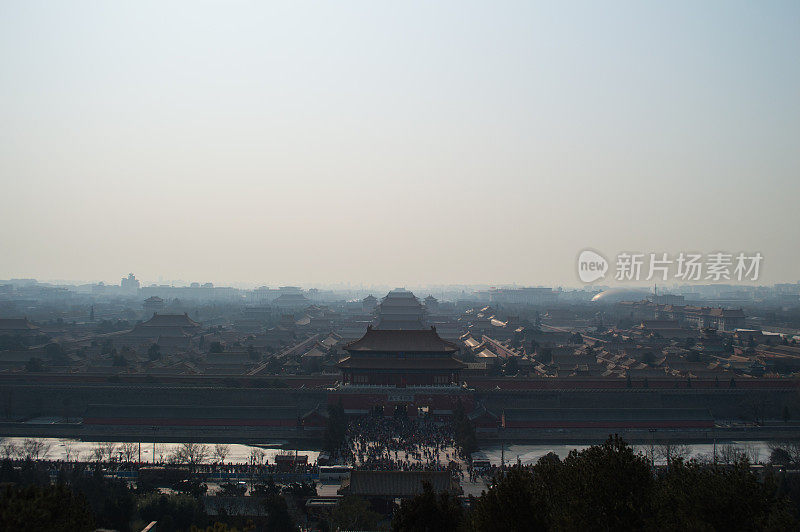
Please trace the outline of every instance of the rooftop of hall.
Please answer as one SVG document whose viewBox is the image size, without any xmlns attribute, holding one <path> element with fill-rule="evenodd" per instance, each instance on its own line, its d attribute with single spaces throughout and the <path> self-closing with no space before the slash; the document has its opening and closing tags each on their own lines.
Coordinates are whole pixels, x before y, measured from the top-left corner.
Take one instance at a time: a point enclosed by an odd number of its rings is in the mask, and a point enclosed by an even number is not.
<svg viewBox="0 0 800 532">
<path fill-rule="evenodd" d="M 391 302 L 389 303 L 408 302 L 414 302 L 419 303 L 418 299 L 413 293 L 404 289 L 395 289 L 391 291 L 385 296 L 381 299 L 382 303 Z"/>
<path fill-rule="evenodd" d="M 407 330 L 397 329 L 380 329 L 368 326 L 365 334 L 360 339 L 345 345 L 344 349 L 350 352 L 364 352 L 375 351 L 384 352 L 388 351 L 409 352 L 446 352 L 451 353 L 456 352 L 460 349 L 456 344 L 443 339 L 439 336 L 434 327 L 427 329 L 411 329 Z"/>
<path fill-rule="evenodd" d="M 343 359 L 336 366 L 345 369 L 376 370 L 424 370 L 428 371 L 437 370 L 459 370 L 467 368 L 466 364 L 451 357 L 439 358 L 386 358 L 354 357 L 350 356 Z"/>
<path fill-rule="evenodd" d="M 273 304 L 277 302 L 301 302 L 308 303 L 311 301 L 301 293 L 283 293 L 276 298 L 273 302 Z"/>
<path fill-rule="evenodd" d="M 190 319 L 187 313 L 181 314 L 160 314 L 156 312 L 153 317 L 138 325 L 142 327 L 192 327 L 190 328 L 200 327 L 200 323 Z"/>
<path fill-rule="evenodd" d="M 429 483 L 436 493 L 443 491 L 449 491 L 456 494 L 461 490 L 457 483 L 453 481 L 448 471 L 376 471 L 352 470 L 349 479 L 345 481 L 339 491 L 340 494 L 374 497 L 402 498 L 415 496 L 423 492 L 423 483 Z"/>
</svg>

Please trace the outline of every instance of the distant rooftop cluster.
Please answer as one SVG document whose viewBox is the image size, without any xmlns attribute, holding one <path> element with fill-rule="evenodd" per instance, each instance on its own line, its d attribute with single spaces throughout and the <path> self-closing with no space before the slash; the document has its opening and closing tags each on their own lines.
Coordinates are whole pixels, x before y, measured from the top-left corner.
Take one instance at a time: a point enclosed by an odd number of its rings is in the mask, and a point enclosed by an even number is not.
<svg viewBox="0 0 800 532">
<path fill-rule="evenodd" d="M 211 286 L 141 287 L 133 274 L 128 275 L 119 286 L 136 296 L 70 290 L 29 282 L 0 285 L 0 335 L 6 340 L 0 355 L 0 371 L 125 375 L 318 375 L 328 379 L 341 378 L 341 360 L 384 337 L 401 346 L 404 339 L 419 335 L 418 344 L 431 333 L 454 347 L 446 349 L 463 364 L 459 379 L 496 376 L 512 376 L 532 378 L 677 379 L 784 378 L 800 370 L 795 336 L 800 333 L 800 321 L 787 311 L 781 321 L 748 314 L 742 305 L 702 305 L 687 302 L 686 296 L 609 288 L 581 301 L 560 300 L 564 293 L 542 288 L 502 288 L 460 295 L 461 299 L 443 300 L 428 292 L 419 297 L 406 288 L 325 302 L 323 292 L 288 286 L 275 289 L 261 288 L 230 299 L 197 299 L 192 294 L 220 290 Z M 781 302 L 793 292 L 782 286 Z M 397 331 L 411 331 L 406 338 Z"/>
</svg>

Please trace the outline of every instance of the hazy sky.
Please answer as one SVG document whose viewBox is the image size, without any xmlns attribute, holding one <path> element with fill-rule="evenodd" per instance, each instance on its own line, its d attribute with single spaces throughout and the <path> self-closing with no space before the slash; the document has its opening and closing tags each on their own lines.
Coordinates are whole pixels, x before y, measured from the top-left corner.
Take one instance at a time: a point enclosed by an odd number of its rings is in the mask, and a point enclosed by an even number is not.
<svg viewBox="0 0 800 532">
<path fill-rule="evenodd" d="M 346 281 L 410 286 L 419 283 L 576 284 L 575 257 L 588 246 L 610 256 L 620 251 L 761 251 L 764 283 L 800 279 L 800 2 L 529 2 L 141 2 L 44 2 L 3 0 L 0 9 L 0 277 L 113 281 L 132 270 L 139 278 L 277 284 Z"/>
</svg>

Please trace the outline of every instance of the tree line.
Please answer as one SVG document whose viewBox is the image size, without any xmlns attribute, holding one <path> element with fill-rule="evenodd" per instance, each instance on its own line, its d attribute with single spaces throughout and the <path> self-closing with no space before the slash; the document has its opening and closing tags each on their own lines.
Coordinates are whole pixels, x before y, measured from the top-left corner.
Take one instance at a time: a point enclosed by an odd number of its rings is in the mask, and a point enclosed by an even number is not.
<svg viewBox="0 0 800 532">
<path fill-rule="evenodd" d="M 574 450 L 563 460 L 551 452 L 532 466 L 515 465 L 498 474 L 480 496 L 470 498 L 467 510 L 452 494 L 434 492 L 427 485 L 421 495 L 403 502 L 392 518 L 391 529 L 397 531 L 472 531 L 501 532 L 547 530 L 797 530 L 796 501 L 791 500 L 780 474 L 769 469 L 760 477 L 752 472 L 747 458 L 741 455 L 733 464 L 717 465 L 675 457 L 667 467 L 655 468 L 646 457 L 615 435 L 604 443 L 580 451 Z"/>
<path fill-rule="evenodd" d="M 53 482 L 49 469 L 39 462 L 29 459 L 16 466 L 8 459 L 0 462 L 0 530 L 89 531 L 99 528 L 125 532 L 141 530 L 151 521 L 157 521 L 158 532 L 197 531 L 232 532 L 237 530 L 262 531 L 297 531 L 296 526 L 289 512 L 285 494 L 307 497 L 314 487 L 306 485 L 281 487 L 269 482 L 265 485 L 253 485 L 250 495 L 261 509 L 259 516 L 241 516 L 234 509 L 230 510 L 221 502 L 215 505 L 215 515 L 209 515 L 203 498 L 208 488 L 199 481 L 182 481 L 172 486 L 174 493 L 163 493 L 153 487 L 129 486 L 127 481 L 106 477 L 100 463 L 92 467 L 86 464 L 63 464 Z M 224 485 L 220 496 L 243 496 L 235 490 L 238 484 Z"/>
</svg>

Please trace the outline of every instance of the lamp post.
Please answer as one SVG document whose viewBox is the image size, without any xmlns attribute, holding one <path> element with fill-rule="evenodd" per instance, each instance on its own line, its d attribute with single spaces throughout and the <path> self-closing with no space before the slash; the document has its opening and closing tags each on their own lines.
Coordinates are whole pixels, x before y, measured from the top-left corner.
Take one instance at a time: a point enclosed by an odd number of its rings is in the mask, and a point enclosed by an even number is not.
<svg viewBox="0 0 800 532">
<path fill-rule="evenodd" d="M 153 455 L 152 462 L 155 463 L 156 449 L 156 433 L 159 429 L 159 427 L 155 426 L 151 426 L 151 430 L 153 431 Z"/>
<path fill-rule="evenodd" d="M 712 426 L 713 451 L 713 463 L 715 467 L 717 464 L 717 446 L 715 430 L 715 426 Z"/>
<path fill-rule="evenodd" d="M 654 437 L 657 430 L 656 428 L 651 428 L 649 429 L 648 429 L 651 435 L 651 462 L 653 471 L 655 471 L 655 467 L 654 446 Z"/>
</svg>

